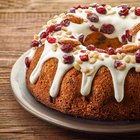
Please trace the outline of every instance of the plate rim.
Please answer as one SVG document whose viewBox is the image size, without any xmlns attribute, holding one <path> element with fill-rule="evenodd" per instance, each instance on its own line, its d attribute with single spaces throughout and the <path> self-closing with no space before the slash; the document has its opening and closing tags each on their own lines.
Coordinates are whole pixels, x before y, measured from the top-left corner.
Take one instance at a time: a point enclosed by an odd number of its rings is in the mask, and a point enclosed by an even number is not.
<svg viewBox="0 0 140 140">
<path fill-rule="evenodd" d="M 20 56 L 13 66 L 11 71 L 10 80 L 11 86 L 13 93 L 13 94 L 15 97 L 18 103 L 26 110 L 37 117 L 38 117 L 43 120 L 49 122 L 53 124 L 61 127 L 70 129 L 78 131 L 90 132 L 99 133 L 125 133 L 140 132 L 140 125 L 139 123 L 139 127 L 134 129 L 135 128 L 127 129 L 119 129 L 120 127 L 127 126 L 125 125 L 127 124 L 123 125 L 118 124 L 117 126 L 115 122 L 115 124 L 118 128 L 117 127 L 117 132 L 115 128 L 111 129 L 112 128 L 106 130 L 106 128 L 107 127 L 110 127 L 110 124 L 106 125 L 106 127 L 104 128 L 92 129 L 85 130 L 84 128 L 75 126 L 76 125 L 68 125 L 68 123 L 64 122 L 63 123 L 58 120 L 54 118 L 51 118 L 51 116 L 46 116 L 45 113 L 43 117 L 43 113 L 40 112 L 34 108 L 29 105 L 27 101 L 23 100 L 20 99 L 17 93 L 19 93 L 21 92 L 19 88 L 19 84 L 16 80 L 16 78 L 15 78 L 18 73 L 18 71 L 17 67 L 21 65 L 19 64 L 24 60 L 26 55 L 30 52 L 31 49 L 29 49 L 29 50 L 25 52 L 25 53 Z M 135 127 L 135 124 L 129 124 L 129 126 L 133 126 L 134 125 Z M 78 118 L 76 119 L 80 119 L 82 118 Z M 39 102 L 36 103 L 40 104 Z M 73 117 L 72 115 L 71 117 Z M 90 121 L 92 121 L 91 119 Z M 53 112 L 53 109 L 52 110 Z"/>
</svg>

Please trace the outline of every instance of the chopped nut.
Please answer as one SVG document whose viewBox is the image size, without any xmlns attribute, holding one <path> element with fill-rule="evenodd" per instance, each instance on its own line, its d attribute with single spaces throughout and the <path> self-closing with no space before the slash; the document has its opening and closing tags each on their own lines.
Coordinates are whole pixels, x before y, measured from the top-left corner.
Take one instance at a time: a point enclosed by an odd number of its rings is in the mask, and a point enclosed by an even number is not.
<svg viewBox="0 0 140 140">
<path fill-rule="evenodd" d="M 60 28 L 64 31 L 68 31 L 69 30 L 65 27 Z"/>
<path fill-rule="evenodd" d="M 118 53 L 117 56 L 119 60 L 123 59 L 123 56 L 122 55 Z"/>
<path fill-rule="evenodd" d="M 88 20 L 89 19 L 84 19 L 84 23 L 85 21 L 87 24 Z"/>
<path fill-rule="evenodd" d="M 114 10 L 110 11 L 106 14 L 109 15 L 113 15 L 117 12 L 116 11 L 112 11 Z"/>
<path fill-rule="evenodd" d="M 39 40 L 39 36 L 36 34 L 35 33 L 34 38 L 35 40 Z"/>
<path fill-rule="evenodd" d="M 99 56 L 99 54 L 94 54 L 94 58 L 98 58 Z"/>
<path fill-rule="evenodd" d="M 72 35 L 72 32 L 71 31 L 67 31 L 66 34 L 68 35 Z"/>
<path fill-rule="evenodd" d="M 87 73 L 86 71 L 86 76 L 92 76 L 94 72 L 94 67 L 93 69 L 89 69 Z"/>
<path fill-rule="evenodd" d="M 76 62 L 74 62 L 73 65 L 75 69 L 79 71 L 81 69 L 80 65 Z"/>
<path fill-rule="evenodd" d="M 80 12 L 81 14 L 82 10 L 81 7 L 80 9 L 79 7 L 78 12 Z"/>
<path fill-rule="evenodd" d="M 106 58 L 110 56 L 108 54 L 104 54 L 104 58 L 105 56 Z"/>
<path fill-rule="evenodd" d="M 55 44 L 53 45 L 52 46 L 52 50 L 55 51 L 57 50 L 58 46 L 59 45 Z"/>
<path fill-rule="evenodd" d="M 132 15 L 131 17 L 132 19 L 136 19 L 138 17 L 136 15 Z"/>
<path fill-rule="evenodd" d="M 107 5 L 104 7 L 108 10 L 111 10 L 113 8 L 109 5 Z"/>
<path fill-rule="evenodd" d="M 94 64 L 96 61 L 96 59 L 94 58 L 90 58 L 89 62 L 90 64 Z"/>
<path fill-rule="evenodd" d="M 117 60 L 119 58 L 117 57 L 119 56 L 115 55 L 110 56 L 113 58 L 111 59 Z"/>
<path fill-rule="evenodd" d="M 135 10 L 135 7 L 131 7 L 129 11 L 132 12 L 136 11 Z"/>
<path fill-rule="evenodd" d="M 83 62 L 84 61 L 78 60 L 76 60 L 77 63 L 82 64 Z"/>
<path fill-rule="evenodd" d="M 136 72 L 140 72 L 140 66 L 136 66 L 135 69 Z"/>
<path fill-rule="evenodd" d="M 84 13 L 87 13 L 92 12 L 90 11 L 92 10 L 88 9 L 83 10 L 86 12 Z"/>
<path fill-rule="evenodd" d="M 122 19 L 125 19 L 127 17 L 125 16 L 121 16 Z"/>
<path fill-rule="evenodd" d="M 134 64 L 136 63 L 136 61 L 135 57 L 131 57 L 131 61 L 130 62 Z"/>
<path fill-rule="evenodd" d="M 123 58 L 127 55 L 125 53 L 121 53 L 121 55 Z"/>
<path fill-rule="evenodd" d="M 78 55 L 78 50 L 77 50 L 72 53 L 76 55 L 77 53 Z"/>
<path fill-rule="evenodd" d="M 131 56 L 126 56 L 124 59 L 126 63 L 130 63 L 131 58 L 129 57 Z"/>
</svg>

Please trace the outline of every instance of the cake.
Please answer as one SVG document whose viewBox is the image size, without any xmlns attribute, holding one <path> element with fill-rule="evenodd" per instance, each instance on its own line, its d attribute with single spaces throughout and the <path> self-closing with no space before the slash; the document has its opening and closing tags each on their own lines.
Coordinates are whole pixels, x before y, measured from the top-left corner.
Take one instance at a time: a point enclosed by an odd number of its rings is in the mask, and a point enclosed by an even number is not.
<svg viewBox="0 0 140 140">
<path fill-rule="evenodd" d="M 63 113 L 78 117 L 97 120 L 140 120 L 140 42 L 140 7 L 131 7 L 125 4 L 114 7 L 106 4 L 95 4 L 95 3 L 88 6 L 77 6 L 69 9 L 67 13 L 63 13 L 58 16 L 54 16 L 54 18 L 48 21 L 46 25 L 44 25 L 42 30 L 39 34 L 35 35 L 31 45 L 30 54 L 25 58 L 26 70 L 26 83 L 29 90 L 36 100 L 48 107 Z"/>
</svg>

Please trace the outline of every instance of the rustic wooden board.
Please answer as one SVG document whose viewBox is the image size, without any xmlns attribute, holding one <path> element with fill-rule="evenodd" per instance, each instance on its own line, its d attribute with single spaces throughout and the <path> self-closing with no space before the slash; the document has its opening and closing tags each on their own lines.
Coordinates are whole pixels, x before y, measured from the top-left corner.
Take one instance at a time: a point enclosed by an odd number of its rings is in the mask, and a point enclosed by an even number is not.
<svg viewBox="0 0 140 140">
<path fill-rule="evenodd" d="M 54 140 L 58 139 L 65 140 L 65 139 L 69 140 L 73 139 L 78 140 L 90 139 L 94 140 L 105 139 L 120 139 L 121 136 L 124 139 L 140 139 L 140 135 L 138 134 L 112 135 L 108 135 L 88 134 L 66 130 L 53 125 L 49 123 L 43 121 L 32 115 L 22 108 L 17 102 L 13 96 L 11 89 L 9 80 L 10 76 L 10 73 L 12 66 L 21 54 L 23 54 L 29 47 L 30 42 L 32 39 L 33 34 L 38 33 L 40 29 L 47 21 L 49 19 L 55 15 L 63 12 L 70 7 L 79 4 L 88 4 L 96 1 L 90 0 L 31 0 L 0 0 L 0 140 L 11 139 L 9 140 L 21 139 L 25 140 L 32 139 L 40 140 L 47 139 Z M 104 2 L 109 4 L 116 5 L 121 3 L 125 3 L 137 5 L 139 4 L 139 0 L 123 0 L 117 0 L 115 3 L 114 0 L 100 0 L 100 3 Z"/>
</svg>

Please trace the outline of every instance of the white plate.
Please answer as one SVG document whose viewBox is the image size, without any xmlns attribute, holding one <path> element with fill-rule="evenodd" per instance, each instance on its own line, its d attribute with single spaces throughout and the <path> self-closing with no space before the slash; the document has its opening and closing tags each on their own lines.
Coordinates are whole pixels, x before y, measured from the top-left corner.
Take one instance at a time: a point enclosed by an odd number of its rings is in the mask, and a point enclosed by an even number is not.
<svg viewBox="0 0 140 140">
<path fill-rule="evenodd" d="M 139 131 L 140 133 L 140 120 L 139 122 L 133 121 L 110 122 L 104 121 L 96 121 L 79 118 L 78 118 L 63 114 L 59 112 L 48 108 L 43 105 L 35 100 L 33 96 L 29 93 L 29 91 L 26 86 L 25 79 L 25 66 L 24 62 L 25 56 L 27 56 L 30 50 L 29 50 L 20 57 L 14 65 L 11 72 L 11 86 L 13 90 L 14 95 L 19 103 L 28 111 L 38 117 L 44 120 L 63 127 L 70 128 L 70 129 L 83 131 L 90 132 L 94 132 L 111 133 L 115 133 L 134 132 Z"/>
</svg>

